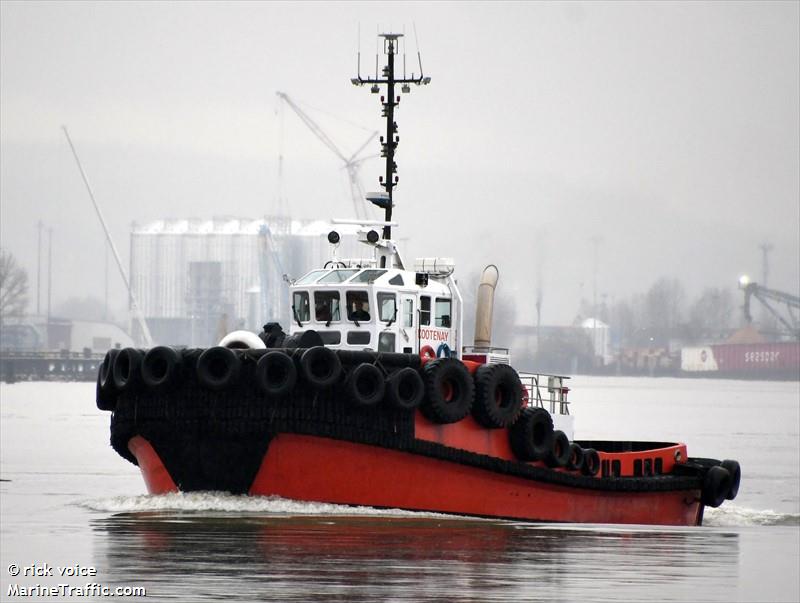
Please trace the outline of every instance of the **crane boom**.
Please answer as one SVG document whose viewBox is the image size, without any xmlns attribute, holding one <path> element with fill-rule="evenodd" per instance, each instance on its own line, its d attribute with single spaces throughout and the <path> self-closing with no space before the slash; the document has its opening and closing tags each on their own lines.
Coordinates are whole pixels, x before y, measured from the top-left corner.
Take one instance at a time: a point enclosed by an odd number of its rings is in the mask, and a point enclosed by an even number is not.
<svg viewBox="0 0 800 603">
<path fill-rule="evenodd" d="M 152 348 L 153 340 L 148 325 L 139 305 L 136 296 L 131 287 L 130 282 L 100 208 L 96 200 L 86 174 L 65 125 L 62 128 L 90 198 L 102 227 L 105 233 L 108 244 L 111 249 L 118 267 L 119 271 L 129 295 L 130 307 L 133 317 L 139 324 L 143 335 L 145 345 Z"/>
<path fill-rule="evenodd" d="M 747 282 L 741 283 L 745 296 L 743 309 L 745 318 L 748 323 L 752 323 L 752 316 L 750 310 L 751 297 L 758 299 L 764 306 L 783 326 L 788 332 L 800 338 L 800 322 L 793 311 L 800 309 L 800 297 L 787 293 L 761 286 L 754 282 Z M 783 316 L 771 306 L 770 301 L 785 305 L 788 318 Z"/>
<path fill-rule="evenodd" d="M 321 142 L 337 156 L 343 163 L 348 175 L 354 211 L 357 219 L 366 219 L 368 215 L 367 207 L 360 179 L 359 169 L 361 162 L 368 158 L 356 158 L 377 135 L 377 132 L 372 132 L 364 143 L 353 153 L 348 158 L 343 152 L 312 118 L 301 109 L 286 93 L 278 91 L 276 95 L 292 109 L 301 120 Z"/>
</svg>

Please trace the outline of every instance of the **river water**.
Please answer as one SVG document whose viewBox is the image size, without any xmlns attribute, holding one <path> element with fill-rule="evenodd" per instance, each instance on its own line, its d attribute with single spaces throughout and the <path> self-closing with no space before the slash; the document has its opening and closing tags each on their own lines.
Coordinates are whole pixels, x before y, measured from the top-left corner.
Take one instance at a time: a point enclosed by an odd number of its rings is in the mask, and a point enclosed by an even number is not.
<svg viewBox="0 0 800 603">
<path fill-rule="evenodd" d="M 0 386 L 0 600 L 77 601 L 117 599 L 151 601 L 646 601 L 799 601 L 800 589 L 800 383 L 784 382 L 577 377 L 570 382 L 577 439 L 681 440 L 687 442 L 690 455 L 739 459 L 744 472 L 738 498 L 706 513 L 705 526 L 692 528 L 519 523 L 306 503 L 270 498 L 238 497 L 216 493 L 148 497 L 137 468 L 120 458 L 108 445 L 109 415 L 95 409 L 93 383 L 20 383 Z"/>
</svg>

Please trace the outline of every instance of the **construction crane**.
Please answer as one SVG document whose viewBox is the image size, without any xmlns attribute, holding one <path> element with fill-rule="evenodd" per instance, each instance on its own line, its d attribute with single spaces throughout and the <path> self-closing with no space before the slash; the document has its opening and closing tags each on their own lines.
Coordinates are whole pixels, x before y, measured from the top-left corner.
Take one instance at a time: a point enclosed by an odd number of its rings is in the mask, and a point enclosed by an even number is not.
<svg viewBox="0 0 800 603">
<path fill-rule="evenodd" d="M 377 130 L 373 131 L 362 145 L 353 153 L 347 156 L 320 127 L 314 120 L 309 117 L 285 92 L 276 92 L 277 96 L 292 109 L 317 138 L 337 156 L 343 163 L 348 175 L 355 217 L 359 220 L 366 220 L 370 218 L 368 210 L 369 206 L 365 199 L 365 196 L 359 173 L 361 163 L 375 156 L 359 157 L 359 155 L 378 134 Z"/>
<path fill-rule="evenodd" d="M 750 310 L 751 297 L 755 297 L 782 325 L 784 331 L 796 338 L 800 339 L 800 320 L 794 311 L 800 310 L 800 298 L 791 294 L 767 288 L 750 281 L 747 276 L 742 276 L 739 280 L 739 286 L 744 292 L 744 317 L 748 324 L 753 322 Z M 781 314 L 769 302 L 776 302 L 785 306 L 785 315 Z"/>
</svg>

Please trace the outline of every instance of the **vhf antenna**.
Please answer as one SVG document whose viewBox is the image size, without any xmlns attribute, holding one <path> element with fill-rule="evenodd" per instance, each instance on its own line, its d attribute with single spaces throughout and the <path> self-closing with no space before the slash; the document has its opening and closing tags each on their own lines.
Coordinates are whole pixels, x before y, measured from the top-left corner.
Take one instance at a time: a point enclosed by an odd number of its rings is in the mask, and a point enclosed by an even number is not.
<svg viewBox="0 0 800 603">
<path fill-rule="evenodd" d="M 350 79 L 353 85 L 360 86 L 367 84 L 371 85 L 370 91 L 376 94 L 380 92 L 380 85 L 387 85 L 386 96 L 380 96 L 383 107 L 382 116 L 386 118 L 386 135 L 380 137 L 381 147 L 381 156 L 386 158 L 385 175 L 379 177 L 379 182 L 386 189 L 387 197 L 372 198 L 368 197 L 369 201 L 385 210 L 385 224 L 383 228 L 383 239 L 391 239 L 391 228 L 389 224 L 391 220 L 393 203 L 393 189 L 398 185 L 397 166 L 394 157 L 399 141 L 397 124 L 394 119 L 394 112 L 400 101 L 400 96 L 395 96 L 395 84 L 401 84 L 402 93 L 410 93 L 410 84 L 425 85 L 430 84 L 431 78 L 423 76 L 421 62 L 418 52 L 420 72 L 419 77 L 404 78 L 396 78 L 394 60 L 399 51 L 399 39 L 404 35 L 399 33 L 386 33 L 378 35 L 384 39 L 384 52 L 387 56 L 387 64 L 383 69 L 382 78 L 378 78 L 377 69 L 375 78 L 362 78 L 360 72 L 360 51 L 359 55 L 359 70 L 358 77 Z M 376 53 L 376 67 L 378 58 Z"/>
</svg>

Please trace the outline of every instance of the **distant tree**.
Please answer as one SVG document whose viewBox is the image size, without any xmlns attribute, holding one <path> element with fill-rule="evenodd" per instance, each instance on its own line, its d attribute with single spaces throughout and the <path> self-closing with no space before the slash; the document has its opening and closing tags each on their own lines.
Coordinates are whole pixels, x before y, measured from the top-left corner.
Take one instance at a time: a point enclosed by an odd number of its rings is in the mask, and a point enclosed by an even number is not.
<svg viewBox="0 0 800 603">
<path fill-rule="evenodd" d="M 627 344 L 635 332 L 638 326 L 634 309 L 630 302 L 623 300 L 615 302 L 610 308 L 609 313 L 609 325 L 612 330 L 613 336 L 619 343 L 623 345 Z"/>
<path fill-rule="evenodd" d="M 690 307 L 689 312 L 689 325 L 693 332 L 702 333 L 712 331 L 723 331 L 730 328 L 736 309 L 733 295 L 730 289 L 722 288 L 706 288 Z"/>
<path fill-rule="evenodd" d="M 0 247 L 0 324 L 8 317 L 18 317 L 24 315 L 27 306 L 28 278 L 27 272 L 18 264 L 13 254 Z"/>
<path fill-rule="evenodd" d="M 685 300 L 685 294 L 682 284 L 676 279 L 662 277 L 653 284 L 647 292 L 644 299 L 643 327 L 650 329 L 664 329 L 669 330 L 674 329 L 680 325 L 683 317 Z"/>
</svg>

